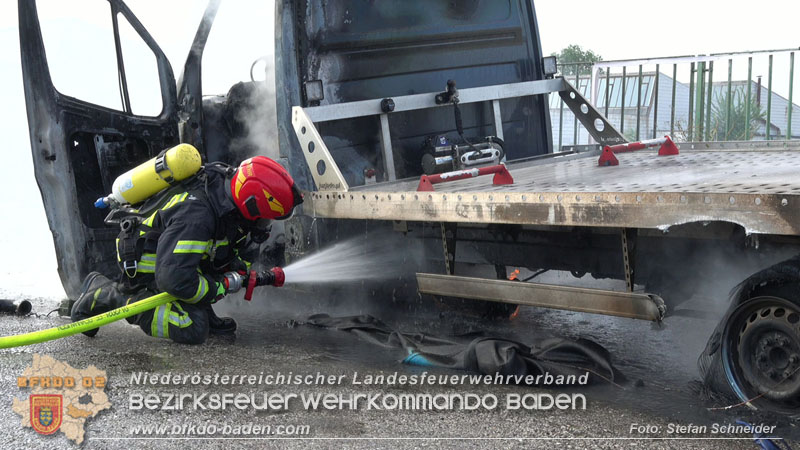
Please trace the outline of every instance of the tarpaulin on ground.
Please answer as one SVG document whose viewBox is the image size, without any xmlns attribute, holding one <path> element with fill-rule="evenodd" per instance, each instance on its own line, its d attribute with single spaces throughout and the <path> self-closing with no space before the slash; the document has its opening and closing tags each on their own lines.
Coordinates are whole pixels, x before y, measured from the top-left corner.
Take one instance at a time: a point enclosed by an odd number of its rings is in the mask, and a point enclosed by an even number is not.
<svg viewBox="0 0 800 450">
<path fill-rule="evenodd" d="M 520 376 L 550 374 L 554 376 L 584 375 L 588 370 L 591 381 L 619 381 L 622 377 L 612 365 L 608 351 L 595 342 L 583 339 L 573 340 L 561 338 L 548 338 L 527 344 L 503 338 L 474 333 L 454 336 L 441 336 L 419 333 L 410 333 L 397 331 L 380 320 L 368 315 L 341 317 L 331 317 L 325 314 L 311 316 L 306 323 L 313 326 L 349 332 L 363 340 L 385 348 L 397 351 L 403 362 L 409 364 L 463 370 L 490 375 L 500 374 Z"/>
</svg>

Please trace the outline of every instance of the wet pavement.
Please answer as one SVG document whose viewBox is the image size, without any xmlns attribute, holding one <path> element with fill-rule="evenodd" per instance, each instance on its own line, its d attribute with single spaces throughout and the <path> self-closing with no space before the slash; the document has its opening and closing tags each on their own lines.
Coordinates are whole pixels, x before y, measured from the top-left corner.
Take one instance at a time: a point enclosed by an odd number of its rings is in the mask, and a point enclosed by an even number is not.
<svg viewBox="0 0 800 450">
<path fill-rule="evenodd" d="M 314 290 L 294 295 L 270 289 L 249 303 L 237 298 L 227 299 L 220 309 L 234 316 L 240 325 L 236 337 L 212 337 L 204 346 L 184 346 L 145 336 L 139 329 L 120 322 L 103 328 L 95 339 L 80 335 L 28 347 L 0 351 L 0 394 L 8 407 L 0 408 L 1 448 L 65 448 L 75 446 L 61 434 L 45 437 L 19 425 L 20 419 L 10 408 L 12 398 L 28 395 L 16 386 L 16 378 L 31 362 L 33 353 L 47 354 L 80 369 L 92 364 L 108 372 L 110 409 L 87 421 L 85 448 L 184 448 L 198 436 L 164 436 L 160 439 L 132 439 L 131 427 L 164 424 L 244 424 L 309 426 L 307 437 L 287 439 L 199 439 L 190 443 L 196 448 L 547 448 L 758 448 L 749 440 L 716 440 L 726 434 L 666 434 L 671 425 L 729 425 L 740 419 L 753 424 L 777 425 L 775 436 L 800 440 L 797 424 L 777 416 L 739 408 L 728 411 L 708 410 L 725 404 L 700 394 L 696 361 L 717 319 L 671 317 L 660 327 L 650 323 L 619 318 L 527 308 L 512 322 L 488 322 L 456 312 L 425 308 L 412 311 L 406 302 L 388 308 L 356 301 L 333 305 Z M 359 340 L 349 333 L 314 328 L 297 323 L 317 311 L 337 315 L 370 313 L 401 330 L 445 334 L 482 331 L 527 343 L 546 336 L 584 337 L 604 345 L 628 380 L 617 385 L 605 384 L 570 389 L 546 389 L 517 386 L 363 386 L 350 383 L 356 371 L 359 376 L 398 373 L 407 375 L 451 372 L 399 364 L 400 354 Z M 130 393 L 320 393 L 324 394 L 393 393 L 458 393 L 493 394 L 502 399 L 510 394 L 580 392 L 588 399 L 586 410 L 507 410 L 391 411 L 337 409 L 307 411 L 298 404 L 286 410 L 162 411 L 130 410 Z M 347 376 L 343 385 L 173 386 L 132 385 L 131 374 L 143 371 L 157 374 L 204 375 L 317 374 Z M 32 331 L 65 323 L 55 317 L 0 317 L 0 333 L 6 335 Z M 52 300 L 34 299 L 34 311 L 41 315 L 56 306 Z M 632 424 L 659 428 L 659 432 L 631 433 Z M 707 298 L 681 307 L 709 309 Z"/>
</svg>

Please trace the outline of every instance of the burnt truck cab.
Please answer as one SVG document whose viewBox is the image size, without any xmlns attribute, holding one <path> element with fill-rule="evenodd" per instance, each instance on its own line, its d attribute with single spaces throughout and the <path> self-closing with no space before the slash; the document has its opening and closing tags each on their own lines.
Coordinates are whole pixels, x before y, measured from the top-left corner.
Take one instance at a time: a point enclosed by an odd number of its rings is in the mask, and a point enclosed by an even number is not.
<svg viewBox="0 0 800 450">
<path fill-rule="evenodd" d="M 104 212 L 93 207 L 94 200 L 108 193 L 115 178 L 132 166 L 155 156 L 160 150 L 183 141 L 195 145 L 206 160 L 234 163 L 248 156 L 247 150 L 230 146 L 247 132 L 235 118 L 258 94 L 261 82 L 252 81 L 236 84 L 225 97 L 203 97 L 201 82 L 202 54 L 220 1 L 210 1 L 177 84 L 168 60 L 143 25 L 122 0 L 96 0 L 111 5 L 122 111 L 104 107 L 60 93 L 51 80 L 35 2 L 18 1 L 22 64 L 35 171 L 55 243 L 61 278 L 68 296 L 76 296 L 82 278 L 92 269 L 115 275 L 114 241 L 117 231 L 104 225 Z M 461 88 L 537 80 L 545 77 L 533 3 L 525 0 L 491 1 L 415 1 L 399 3 L 346 0 L 334 2 L 310 1 L 278 1 L 276 7 L 275 83 L 279 88 L 276 100 L 280 158 L 302 189 L 312 192 L 316 187 L 291 125 L 292 106 L 315 106 L 444 90 L 450 78 Z M 390 181 L 380 154 L 380 121 L 366 117 L 353 120 L 332 121 L 320 126 L 321 134 L 343 174 L 352 187 L 365 184 L 369 180 Z M 553 152 L 548 106 L 545 96 L 503 99 L 506 158 L 517 159 Z M 400 112 L 390 118 L 396 159 L 392 179 L 421 175 L 422 147 L 430 136 L 450 134 L 455 140 L 452 110 Z M 152 118 L 132 112 L 125 73 L 136 61 L 127 60 L 120 45 L 119 22 L 127 21 L 156 58 L 163 110 Z M 461 106 L 464 134 L 472 138 L 496 135 L 491 104 L 474 104 Z M 302 244 L 294 249 L 297 255 L 312 250 Z M 297 227 L 307 221 L 299 217 Z"/>
<path fill-rule="evenodd" d="M 626 142 L 619 132 L 563 78 L 554 78 L 542 53 L 532 0 L 409 0 L 401 2 L 288 0 L 275 2 L 275 123 L 265 119 L 263 127 L 277 126 L 278 158 L 306 193 L 306 202 L 285 225 L 285 239 L 266 252 L 273 258 L 296 259 L 340 238 L 387 229 L 401 233 L 409 248 L 421 248 L 424 257 L 413 266 L 416 276 L 365 288 L 367 296 L 449 300 L 493 316 L 508 316 L 519 304 L 613 315 L 658 321 L 696 292 L 695 287 L 722 278 L 739 282 L 729 310 L 712 335 L 699 364 L 706 383 L 757 406 L 796 415 L 800 401 L 800 267 L 790 256 L 800 254 L 800 185 L 750 142 L 717 147 L 679 143 L 682 160 L 632 156 L 615 173 L 597 169 L 600 146 L 553 151 L 547 94 L 557 93 L 599 145 Z M 95 0 L 110 6 L 121 107 L 109 108 L 60 93 L 52 84 L 35 1 L 19 0 L 21 55 L 34 167 L 52 233 L 64 289 L 74 298 L 85 275 L 92 270 L 118 275 L 113 244 L 119 230 L 104 225 L 105 212 L 94 209 L 94 200 L 107 194 L 116 176 L 181 141 L 195 145 L 206 161 L 237 162 L 259 150 L 237 145 L 248 132 L 236 118 L 270 87 L 256 81 L 238 83 L 223 97 L 203 97 L 201 81 L 202 55 L 220 1 L 210 1 L 177 84 L 164 53 L 122 0 Z M 155 60 L 162 107 L 158 115 L 135 114 L 126 76 L 129 65 L 120 42 L 119 23 L 129 24 Z M 430 192 L 423 176 L 454 177 L 439 170 L 452 149 L 451 162 L 466 154 L 490 155 L 495 178 L 456 181 Z M 530 270 L 532 279 L 545 270 L 624 281 L 624 292 L 506 280 L 514 267 Z M 773 150 L 788 168 L 800 161 L 797 142 Z M 753 175 L 734 184 L 719 164 L 743 165 Z M 720 277 L 718 261 L 737 266 Z M 686 176 L 683 184 L 671 180 L 675 173 Z M 758 186 L 759 176 L 773 181 Z"/>
</svg>

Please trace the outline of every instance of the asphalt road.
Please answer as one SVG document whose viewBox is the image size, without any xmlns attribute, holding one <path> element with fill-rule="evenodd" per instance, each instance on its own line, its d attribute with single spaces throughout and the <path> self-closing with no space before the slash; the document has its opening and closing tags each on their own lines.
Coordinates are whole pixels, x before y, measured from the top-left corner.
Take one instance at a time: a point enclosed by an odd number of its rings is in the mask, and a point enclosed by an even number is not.
<svg viewBox="0 0 800 450">
<path fill-rule="evenodd" d="M 716 434 L 665 434 L 670 424 L 691 425 L 731 424 L 737 419 L 777 426 L 776 435 L 796 441 L 800 436 L 796 424 L 775 416 L 738 408 L 731 411 L 711 411 L 707 409 L 725 405 L 701 395 L 695 361 L 715 323 L 711 320 L 674 317 L 658 329 L 651 323 L 565 312 L 525 309 L 515 321 L 489 324 L 456 312 L 406 311 L 407 305 L 386 309 L 355 303 L 332 307 L 316 292 L 280 298 L 274 290 L 250 303 L 231 298 L 223 308 L 239 320 L 237 337 L 213 337 L 202 346 L 183 346 L 145 336 L 139 329 L 120 322 L 106 327 L 93 339 L 80 335 L 28 347 L 0 351 L 0 395 L 6 407 L 0 409 L 0 448 L 68 448 L 76 446 L 61 434 L 42 436 L 20 425 L 20 419 L 10 408 L 12 397 L 24 397 L 28 393 L 16 386 L 16 377 L 31 363 L 33 353 L 47 354 L 80 369 L 92 364 L 109 373 L 107 392 L 113 407 L 88 420 L 84 448 L 241 448 L 609 448 L 758 448 L 749 440 L 694 439 L 730 437 Z M 296 323 L 315 311 L 334 314 L 373 313 L 399 329 L 444 334 L 480 330 L 526 342 L 551 335 L 590 338 L 607 347 L 628 381 L 619 386 L 604 385 L 579 388 L 589 401 L 585 410 L 510 410 L 500 407 L 493 410 L 411 411 L 338 410 L 308 411 L 297 405 L 285 411 L 146 411 L 129 409 L 130 393 L 321 393 L 325 394 L 392 393 L 458 393 L 493 394 L 502 399 L 509 394 L 547 393 L 553 390 L 514 386 L 450 386 L 438 387 L 354 386 L 350 382 L 355 371 L 362 375 L 383 373 L 420 374 L 426 369 L 399 364 L 398 354 L 365 342 L 348 333 L 314 328 Z M 330 386 L 131 386 L 131 374 L 142 371 L 160 374 L 237 374 L 254 375 L 279 373 L 345 375 L 345 384 Z M 131 427 L 164 424 L 219 424 L 308 425 L 309 435 L 292 439 L 226 440 L 165 436 L 160 439 L 132 439 Z M 53 316 L 0 317 L 0 334 L 8 335 L 51 327 L 66 322 Z M 41 314 L 55 307 L 53 300 L 35 299 L 34 311 Z M 633 423 L 660 428 L 659 433 L 629 433 Z"/>
</svg>

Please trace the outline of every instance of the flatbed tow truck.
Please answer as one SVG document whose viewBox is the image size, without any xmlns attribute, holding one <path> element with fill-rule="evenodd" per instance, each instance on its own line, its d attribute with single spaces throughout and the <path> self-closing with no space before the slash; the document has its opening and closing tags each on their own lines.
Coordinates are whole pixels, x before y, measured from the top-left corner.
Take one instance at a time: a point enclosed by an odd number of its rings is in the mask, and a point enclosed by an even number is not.
<svg viewBox="0 0 800 450">
<path fill-rule="evenodd" d="M 416 273 L 418 291 L 423 294 L 596 313 L 661 322 L 669 312 L 667 305 L 678 305 L 684 300 L 671 295 L 688 295 L 685 290 L 670 288 L 661 283 L 696 283 L 686 269 L 694 264 L 684 258 L 709 252 L 738 253 L 738 258 L 758 258 L 770 253 L 796 252 L 800 233 L 800 185 L 795 176 L 800 157 L 800 142 L 673 142 L 668 138 L 644 142 L 637 153 L 625 153 L 624 139 L 590 105 L 583 121 L 590 126 L 599 118 L 606 133 L 590 130 L 595 140 L 608 143 L 496 165 L 348 188 L 313 122 L 372 113 L 380 116 L 383 99 L 327 107 L 293 108 L 293 125 L 309 166 L 329 168 L 313 173 L 316 185 L 328 188 L 308 193 L 304 212 L 314 218 L 394 221 L 407 234 L 412 225 L 441 227 L 443 273 Z M 735 393 L 740 399 L 789 412 L 798 405 L 797 383 L 798 281 L 792 276 L 775 276 L 793 265 L 779 265 L 767 270 L 774 276 L 754 274 L 748 290 L 739 290 L 727 318 L 719 326 L 700 362 L 706 381 Z M 616 291 L 505 280 L 508 266 L 566 270 L 579 277 L 588 272 L 594 276 L 625 279 L 626 291 Z M 465 97 L 479 101 L 497 101 L 507 92 L 518 94 L 550 88 L 566 98 L 577 91 L 564 79 L 470 90 Z M 465 262 L 496 266 L 498 280 L 455 274 L 459 242 L 470 250 Z M 394 104 L 436 108 L 436 93 L 391 99 Z M 757 401 L 765 386 L 775 386 Z M 715 267 L 707 267 L 702 276 L 713 274 Z M 485 90 L 500 98 L 485 98 Z M 578 97 L 578 105 L 587 105 L 585 99 Z M 617 147 L 620 155 L 608 156 Z"/>
<path fill-rule="evenodd" d="M 303 207 L 285 226 L 285 259 L 293 260 L 347 236 L 388 229 L 402 233 L 409 245 L 426 249 L 426 261 L 419 264 L 415 279 L 397 282 L 412 291 L 437 297 L 476 300 L 492 315 L 508 316 L 520 305 L 590 312 L 661 322 L 702 283 L 739 276 L 729 267 L 739 263 L 755 269 L 737 279 L 729 310 L 712 335 L 699 364 L 706 382 L 753 405 L 795 415 L 800 405 L 800 263 L 788 257 L 800 254 L 800 141 L 683 142 L 661 139 L 641 151 L 609 155 L 628 141 L 570 82 L 554 75 L 555 62 L 543 58 L 532 1 L 416 1 L 376 3 L 359 0 L 294 0 L 276 2 L 275 73 L 280 160 L 306 192 Z M 111 0 L 123 110 L 102 107 L 59 93 L 51 82 L 35 2 L 19 0 L 22 63 L 35 171 L 54 238 L 64 289 L 72 296 L 89 269 L 116 273 L 113 244 L 117 231 L 104 226 L 104 215 L 91 207 L 94 200 L 108 192 L 114 177 L 178 141 L 192 143 L 208 161 L 234 162 L 242 156 L 232 145 L 245 133 L 237 122 L 243 101 L 264 82 L 239 83 L 224 97 L 204 98 L 200 78 L 201 57 L 219 2 L 209 4 L 176 88 L 171 66 L 146 29 L 121 0 Z M 117 21 L 126 20 L 154 55 L 164 108 L 158 116 L 144 117 L 131 111 Z M 559 95 L 597 144 L 553 150 L 547 95 Z M 508 280 L 512 268 L 525 268 L 536 274 L 549 270 L 625 281 L 625 288 L 616 291 Z M 385 285 L 370 291 L 379 297 L 395 287 Z M 474 276 L 476 266 L 491 270 L 491 276 Z"/>
</svg>

